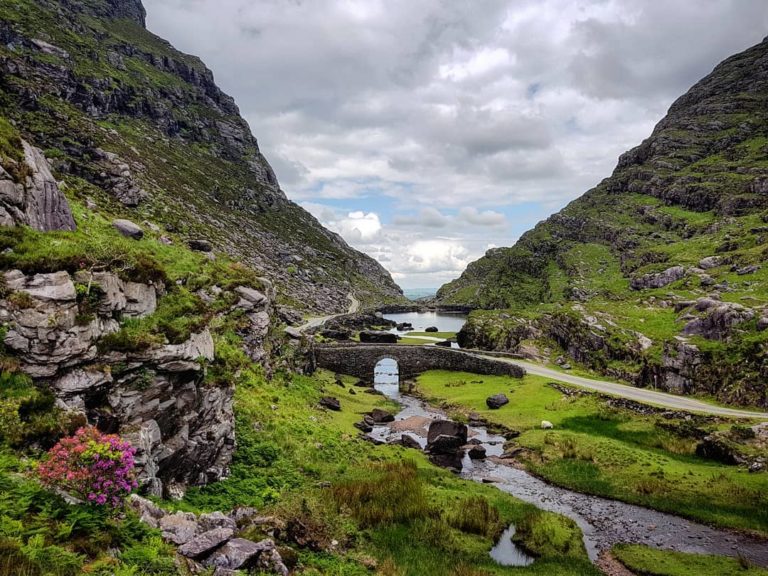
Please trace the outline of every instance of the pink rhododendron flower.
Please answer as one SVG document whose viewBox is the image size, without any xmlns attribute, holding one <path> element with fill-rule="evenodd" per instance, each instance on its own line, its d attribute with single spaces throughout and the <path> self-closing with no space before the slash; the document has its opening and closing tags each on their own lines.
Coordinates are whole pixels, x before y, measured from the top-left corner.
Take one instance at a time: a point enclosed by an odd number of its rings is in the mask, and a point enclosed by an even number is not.
<svg viewBox="0 0 768 576">
<path fill-rule="evenodd" d="M 88 502 L 100 505 L 108 504 L 114 507 L 119 507 L 125 498 L 137 485 L 134 474 L 134 458 L 136 451 L 128 442 L 115 435 L 103 434 L 91 426 L 78 429 L 74 436 L 63 439 L 52 448 L 38 468 L 38 477 L 47 486 L 61 489 Z"/>
</svg>

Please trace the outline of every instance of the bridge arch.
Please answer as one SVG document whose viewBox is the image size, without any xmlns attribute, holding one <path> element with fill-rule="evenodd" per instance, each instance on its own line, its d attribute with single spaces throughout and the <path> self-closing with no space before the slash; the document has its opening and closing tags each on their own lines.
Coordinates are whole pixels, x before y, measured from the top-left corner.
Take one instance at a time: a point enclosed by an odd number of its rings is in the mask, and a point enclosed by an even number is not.
<svg viewBox="0 0 768 576">
<path fill-rule="evenodd" d="M 390 358 L 397 362 L 400 380 L 412 378 L 423 372 L 436 369 L 468 372 L 491 375 L 502 375 L 521 377 L 526 373 L 524 369 L 514 364 L 496 359 L 479 356 L 475 354 L 455 349 L 432 346 L 416 346 L 389 344 L 325 344 L 314 347 L 315 366 L 367 380 L 372 379 L 377 363 L 383 359 Z"/>
</svg>

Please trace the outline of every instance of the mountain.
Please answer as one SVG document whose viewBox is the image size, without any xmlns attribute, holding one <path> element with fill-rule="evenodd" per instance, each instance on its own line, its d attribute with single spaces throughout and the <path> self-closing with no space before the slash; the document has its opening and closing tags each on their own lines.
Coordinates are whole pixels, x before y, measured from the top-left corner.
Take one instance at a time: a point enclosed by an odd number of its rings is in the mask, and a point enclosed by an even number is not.
<svg viewBox="0 0 768 576">
<path fill-rule="evenodd" d="M 195 247 L 214 249 L 261 271 L 275 283 L 282 303 L 297 309 L 333 312 L 346 310 L 350 291 L 364 304 L 405 301 L 400 290 L 380 264 L 348 246 L 340 236 L 323 228 L 317 220 L 285 196 L 274 173 L 232 98 L 217 88 L 212 74 L 198 58 L 181 53 L 145 29 L 145 10 L 139 0 L 16 0 L 0 5 L 0 114 L 4 119 L 5 157 L 13 156 L 9 140 L 20 138 L 42 151 L 70 202 L 86 203 L 89 209 L 152 224 L 169 241 L 192 242 Z"/>
<path fill-rule="evenodd" d="M 706 393 L 727 401 L 766 406 L 768 326 L 768 149 L 768 39 L 724 61 L 672 105 L 666 116 L 643 143 L 621 156 L 611 176 L 527 233 L 511 248 L 495 248 L 469 266 L 461 277 L 438 290 L 437 301 L 444 304 L 468 304 L 484 310 L 473 313 L 462 335 L 466 344 L 509 350 L 566 362 L 567 356 L 592 368 L 643 386 L 651 385 L 683 393 Z"/>
</svg>

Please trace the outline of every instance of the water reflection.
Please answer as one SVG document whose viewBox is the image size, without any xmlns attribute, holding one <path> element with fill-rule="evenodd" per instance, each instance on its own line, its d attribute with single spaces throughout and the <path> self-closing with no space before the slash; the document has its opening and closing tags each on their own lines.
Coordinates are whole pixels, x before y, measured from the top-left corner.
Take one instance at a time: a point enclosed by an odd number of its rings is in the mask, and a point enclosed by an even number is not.
<svg viewBox="0 0 768 576">
<path fill-rule="evenodd" d="M 514 523 L 508 527 L 502 534 L 498 542 L 490 551 L 490 556 L 499 564 L 503 566 L 529 566 L 535 559 L 527 554 L 514 543 L 512 539 L 516 531 Z"/>
<path fill-rule="evenodd" d="M 408 323 L 412 324 L 414 331 L 421 332 L 425 331 L 427 327 L 437 327 L 440 332 L 458 332 L 466 322 L 467 314 L 459 313 L 433 312 L 409 312 L 407 313 L 402 313 L 384 314 L 384 318 L 400 323 Z"/>
<path fill-rule="evenodd" d="M 386 358 L 379 361 L 374 368 L 374 388 L 382 393 L 387 397 L 395 399 L 399 398 L 399 371 L 397 362 L 394 359 Z"/>
</svg>

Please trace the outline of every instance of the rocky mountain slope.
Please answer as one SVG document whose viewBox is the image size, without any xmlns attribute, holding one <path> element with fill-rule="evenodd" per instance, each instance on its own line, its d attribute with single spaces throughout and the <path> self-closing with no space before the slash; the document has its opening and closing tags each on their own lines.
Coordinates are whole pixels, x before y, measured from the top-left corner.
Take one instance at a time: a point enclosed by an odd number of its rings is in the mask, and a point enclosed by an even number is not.
<svg viewBox="0 0 768 576">
<path fill-rule="evenodd" d="M 145 29 L 145 11 L 139 0 L 40 1 L 16 0 L 0 5 L 0 115 L 7 120 L 0 127 L 4 164 L 24 165 L 17 139 L 22 138 L 47 158 L 67 197 L 87 202 L 89 209 L 117 214 L 137 222 L 150 221 L 167 241 L 188 242 L 206 251 L 210 247 L 260 270 L 276 284 L 281 302 L 299 309 L 333 312 L 344 311 L 350 291 L 363 303 L 402 301 L 400 290 L 378 262 L 350 248 L 339 236 L 323 228 L 317 220 L 286 197 L 232 98 L 215 86 L 212 73 L 196 58 L 181 53 Z M 8 170 L 7 179 L 18 185 L 25 175 Z M 29 217 L 14 220 L 29 224 Z"/>
<path fill-rule="evenodd" d="M 520 238 L 514 247 L 494 249 L 468 267 L 461 277 L 439 289 L 439 303 L 468 304 L 486 310 L 474 312 L 462 335 L 465 344 L 510 350 L 567 363 L 575 361 L 643 386 L 651 385 L 683 393 L 703 393 L 736 403 L 768 405 L 766 378 L 768 374 L 768 283 L 768 80 L 768 40 L 724 61 L 672 105 L 667 115 L 641 145 L 621 156 L 613 175 Z"/>
</svg>

